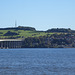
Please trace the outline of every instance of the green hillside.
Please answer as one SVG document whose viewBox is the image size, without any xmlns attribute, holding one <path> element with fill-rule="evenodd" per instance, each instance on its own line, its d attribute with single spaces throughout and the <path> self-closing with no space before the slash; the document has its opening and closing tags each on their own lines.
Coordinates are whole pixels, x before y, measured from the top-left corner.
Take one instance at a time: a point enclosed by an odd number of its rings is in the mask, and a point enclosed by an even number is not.
<svg viewBox="0 0 75 75">
<path fill-rule="evenodd" d="M 17 38 L 23 38 L 32 37 L 36 37 L 48 35 L 50 34 L 50 35 L 55 33 L 50 32 L 52 33 L 45 32 L 41 31 L 43 32 L 36 31 L 24 30 L 0 30 L 0 38 L 12 38 L 10 37 Z M 7 36 L 9 35 L 5 36 L 5 35 L 8 31 L 18 33 L 18 35 L 11 35 Z"/>
<path fill-rule="evenodd" d="M 62 34 L 72 33 L 75 34 L 75 31 L 73 31 L 70 29 L 52 29 L 45 31 L 36 31 L 36 29 L 31 27 L 26 27 L 18 26 L 20 27 L 12 28 L 0 28 L 0 39 L 2 39 L 7 38 L 5 39 L 10 38 L 10 39 L 17 38 L 21 38 L 34 37 L 45 36 L 49 36 L 53 34 L 59 34 L 57 35 Z"/>
</svg>

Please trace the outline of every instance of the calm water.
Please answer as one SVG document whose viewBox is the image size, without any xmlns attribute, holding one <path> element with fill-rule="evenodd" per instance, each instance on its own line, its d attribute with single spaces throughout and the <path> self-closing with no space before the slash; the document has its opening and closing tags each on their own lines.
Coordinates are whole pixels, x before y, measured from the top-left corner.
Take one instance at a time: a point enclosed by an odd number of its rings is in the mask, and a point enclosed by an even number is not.
<svg viewBox="0 0 75 75">
<path fill-rule="evenodd" d="M 55 48 L 57 49 L 51 48 L 38 48 L 40 49 L 36 48 L 32 48 L 28 49 L 0 49 L 0 75 L 75 75 L 75 48 L 68 48 L 70 49 L 66 48 L 67 49 L 59 48 Z"/>
</svg>

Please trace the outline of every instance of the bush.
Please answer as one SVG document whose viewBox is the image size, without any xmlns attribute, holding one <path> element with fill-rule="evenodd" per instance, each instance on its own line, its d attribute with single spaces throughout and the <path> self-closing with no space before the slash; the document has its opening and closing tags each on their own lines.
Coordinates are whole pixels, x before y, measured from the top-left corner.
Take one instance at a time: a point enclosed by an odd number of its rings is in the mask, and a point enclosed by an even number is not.
<svg viewBox="0 0 75 75">
<path fill-rule="evenodd" d="M 4 34 L 4 36 L 8 36 L 19 35 L 18 33 L 8 31 L 8 32 Z"/>
</svg>

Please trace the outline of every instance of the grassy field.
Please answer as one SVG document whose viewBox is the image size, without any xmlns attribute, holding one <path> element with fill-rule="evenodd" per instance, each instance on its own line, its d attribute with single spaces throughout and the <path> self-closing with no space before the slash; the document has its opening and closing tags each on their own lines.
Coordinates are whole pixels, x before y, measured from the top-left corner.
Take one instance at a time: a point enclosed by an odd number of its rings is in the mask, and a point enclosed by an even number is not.
<svg viewBox="0 0 75 75">
<path fill-rule="evenodd" d="M 36 37 L 49 35 L 54 34 L 55 33 L 50 33 L 38 31 L 30 31 L 18 30 L 0 30 L 0 38 L 6 38 L 13 37 L 17 37 L 22 38 L 23 37 L 27 38 L 28 37 Z M 10 36 L 4 36 L 4 34 L 8 32 L 8 31 L 18 33 L 20 35 Z"/>
</svg>

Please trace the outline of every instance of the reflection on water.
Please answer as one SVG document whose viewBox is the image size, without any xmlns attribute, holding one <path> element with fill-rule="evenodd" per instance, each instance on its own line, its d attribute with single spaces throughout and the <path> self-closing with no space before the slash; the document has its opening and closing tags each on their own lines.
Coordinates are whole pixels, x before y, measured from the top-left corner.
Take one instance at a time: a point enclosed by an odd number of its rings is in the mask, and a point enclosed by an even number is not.
<svg viewBox="0 0 75 75">
<path fill-rule="evenodd" d="M 1 49 L 0 52 L 0 75 L 75 75 L 75 49 L 71 48 L 73 49 L 69 48 L 70 49 L 66 48 L 67 49 L 59 48 L 55 48 L 57 49 L 51 48 L 32 48 L 28 49 Z"/>
</svg>

